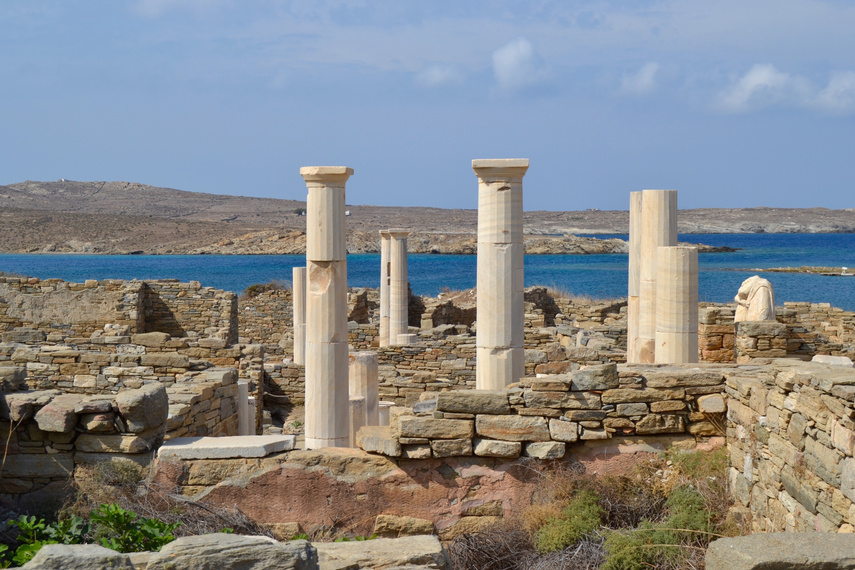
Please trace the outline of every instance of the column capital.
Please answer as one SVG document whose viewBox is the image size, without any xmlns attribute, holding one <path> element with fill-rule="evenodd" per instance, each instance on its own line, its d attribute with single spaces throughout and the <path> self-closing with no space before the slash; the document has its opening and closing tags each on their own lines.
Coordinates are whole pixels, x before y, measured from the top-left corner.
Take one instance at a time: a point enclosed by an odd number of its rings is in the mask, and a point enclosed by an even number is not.
<svg viewBox="0 0 855 570">
<path fill-rule="evenodd" d="M 393 228 L 386 230 L 389 236 L 398 239 L 407 238 L 411 233 L 410 231 L 402 228 Z"/>
<path fill-rule="evenodd" d="M 354 172 L 353 168 L 342 166 L 306 166 L 300 168 L 300 173 L 305 182 L 312 182 L 324 184 L 344 184 L 347 180 Z"/>
<path fill-rule="evenodd" d="M 391 237 L 389 230 L 379 230 L 379 233 L 382 239 L 387 239 Z"/>
<path fill-rule="evenodd" d="M 529 159 L 523 159 L 472 159 L 472 167 L 476 174 L 480 178 L 522 178 L 528 169 L 530 163 Z"/>
</svg>

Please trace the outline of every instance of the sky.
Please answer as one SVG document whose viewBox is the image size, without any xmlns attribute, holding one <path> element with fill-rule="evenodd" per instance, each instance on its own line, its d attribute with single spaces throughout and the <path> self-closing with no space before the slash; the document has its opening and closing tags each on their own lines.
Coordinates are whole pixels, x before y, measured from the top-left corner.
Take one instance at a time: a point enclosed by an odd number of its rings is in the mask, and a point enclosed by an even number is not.
<svg viewBox="0 0 855 570">
<path fill-rule="evenodd" d="M 477 181 L 470 164 L 474 158 L 530 158 L 531 165 L 523 183 L 525 210 L 628 209 L 630 191 L 652 188 L 679 190 L 679 207 L 855 207 L 855 2 L 845 0 L 586 1 L 422 0 L 327 1 L 227 0 L 4 0 L 0 5 L 0 185 L 30 180 L 118 180 L 217 194 L 306 199 L 300 165 L 347 165 L 356 171 L 347 184 L 348 204 L 477 208 Z"/>
</svg>

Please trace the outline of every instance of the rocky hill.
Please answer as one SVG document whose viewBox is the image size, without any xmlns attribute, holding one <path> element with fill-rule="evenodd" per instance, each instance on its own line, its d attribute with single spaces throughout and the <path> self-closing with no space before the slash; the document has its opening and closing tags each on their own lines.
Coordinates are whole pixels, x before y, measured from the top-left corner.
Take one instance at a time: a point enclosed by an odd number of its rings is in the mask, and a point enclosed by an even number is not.
<svg viewBox="0 0 855 570">
<path fill-rule="evenodd" d="M 83 182 L 65 180 L 54 182 L 23 182 L 0 187 L 0 252 L 57 252 L 182 254 L 186 253 L 303 253 L 306 218 L 298 213 L 306 206 L 303 201 L 196 193 L 127 182 Z M 411 252 L 454 253 L 474 253 L 477 211 L 469 209 L 348 205 L 348 247 L 351 252 L 374 252 L 378 246 L 377 230 L 393 227 L 411 228 L 414 232 L 409 242 Z M 754 208 L 750 209 L 701 209 L 680 211 L 679 228 L 680 233 L 833 232 L 855 232 L 855 210 Z M 608 253 L 626 250 L 621 240 L 602 240 L 574 237 L 578 234 L 619 234 L 628 232 L 628 212 L 624 210 L 590 210 L 561 212 L 537 211 L 524 213 L 527 253 Z"/>
</svg>

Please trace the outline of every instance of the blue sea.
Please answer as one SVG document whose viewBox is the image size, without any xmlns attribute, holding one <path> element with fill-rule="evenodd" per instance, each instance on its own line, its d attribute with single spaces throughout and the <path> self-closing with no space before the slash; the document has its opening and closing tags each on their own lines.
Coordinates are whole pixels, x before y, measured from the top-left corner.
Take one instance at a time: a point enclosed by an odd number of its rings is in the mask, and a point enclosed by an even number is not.
<svg viewBox="0 0 855 570">
<path fill-rule="evenodd" d="M 207 286 L 239 292 L 252 284 L 276 280 L 290 282 L 292 266 L 305 265 L 305 256 L 277 255 L 132 256 L 37 254 L 0 254 L 0 271 L 44 278 L 58 278 L 78 282 L 88 279 L 149 279 L 176 278 L 182 281 L 196 280 Z M 849 267 L 855 273 L 855 234 L 692 234 L 680 236 L 680 241 L 741 248 L 737 252 L 700 254 L 699 296 L 701 301 L 730 302 L 743 280 L 754 274 L 753 268 L 814 266 Z M 527 286 L 544 285 L 557 287 L 569 293 L 600 298 L 626 297 L 628 256 L 621 254 L 603 255 L 530 255 L 525 257 L 525 281 Z M 463 289 L 475 287 L 477 258 L 473 255 L 446 255 L 410 254 L 409 259 L 409 278 L 415 294 L 435 295 L 444 288 Z M 788 301 L 830 302 L 834 306 L 855 312 L 855 277 L 839 277 L 804 274 L 766 273 L 764 277 L 773 283 L 778 304 Z M 348 278 L 350 286 L 379 287 L 379 254 L 348 255 Z"/>
</svg>

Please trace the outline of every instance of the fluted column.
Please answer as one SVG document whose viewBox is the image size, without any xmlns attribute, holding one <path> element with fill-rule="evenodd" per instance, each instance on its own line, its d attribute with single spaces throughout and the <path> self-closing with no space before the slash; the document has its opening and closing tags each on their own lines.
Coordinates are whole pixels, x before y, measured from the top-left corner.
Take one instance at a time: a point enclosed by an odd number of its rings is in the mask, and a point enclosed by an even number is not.
<svg viewBox="0 0 855 570">
<path fill-rule="evenodd" d="M 363 351 L 349 353 L 349 389 L 350 397 L 365 397 L 365 419 L 362 425 L 374 426 L 379 425 L 379 388 L 378 365 L 378 356 L 376 352 Z"/>
<path fill-rule="evenodd" d="M 529 166 L 529 159 L 477 159 L 472 161 L 472 167 L 479 179 L 477 283 L 476 389 L 502 389 L 524 376 L 524 328 L 523 287 L 524 280 L 523 211 L 522 179 Z"/>
<path fill-rule="evenodd" d="M 656 341 L 655 362 L 666 364 L 698 363 L 698 250 L 695 246 L 658 247 L 657 264 L 658 269 L 656 311 Z"/>
<path fill-rule="evenodd" d="M 308 187 L 307 210 L 307 264 L 306 355 L 305 376 L 306 380 L 305 429 L 306 449 L 349 446 L 350 423 L 348 374 L 347 301 L 347 279 L 345 233 L 345 183 L 354 170 L 341 166 L 303 167 L 300 172 Z"/>
<path fill-rule="evenodd" d="M 390 229 L 390 249 L 389 256 L 390 274 L 389 297 L 389 345 L 400 345 L 399 335 L 407 335 L 409 331 L 408 326 L 409 291 L 408 282 L 407 251 L 407 238 L 411 232 L 401 229 Z"/>
<path fill-rule="evenodd" d="M 294 267 L 292 270 L 292 295 L 293 349 L 293 362 L 296 364 L 305 364 L 305 341 L 306 319 L 306 267 Z"/>
<path fill-rule="evenodd" d="M 641 259 L 640 272 L 639 303 L 638 363 L 653 363 L 655 359 L 656 309 L 657 249 L 662 246 L 675 246 L 677 242 L 677 190 L 642 190 L 642 207 L 640 255 Z"/>
<path fill-rule="evenodd" d="M 391 237 L 388 230 L 380 230 L 381 241 L 380 245 L 381 257 L 381 271 L 380 294 L 379 319 L 379 346 L 384 347 L 390 345 L 389 324 L 390 302 L 389 292 L 391 275 L 390 260 L 390 245 Z"/>
<path fill-rule="evenodd" d="M 639 297 L 640 283 L 641 241 L 642 191 L 630 192 L 629 223 L 628 296 L 627 317 L 627 363 L 639 363 L 638 347 L 639 325 Z"/>
</svg>

